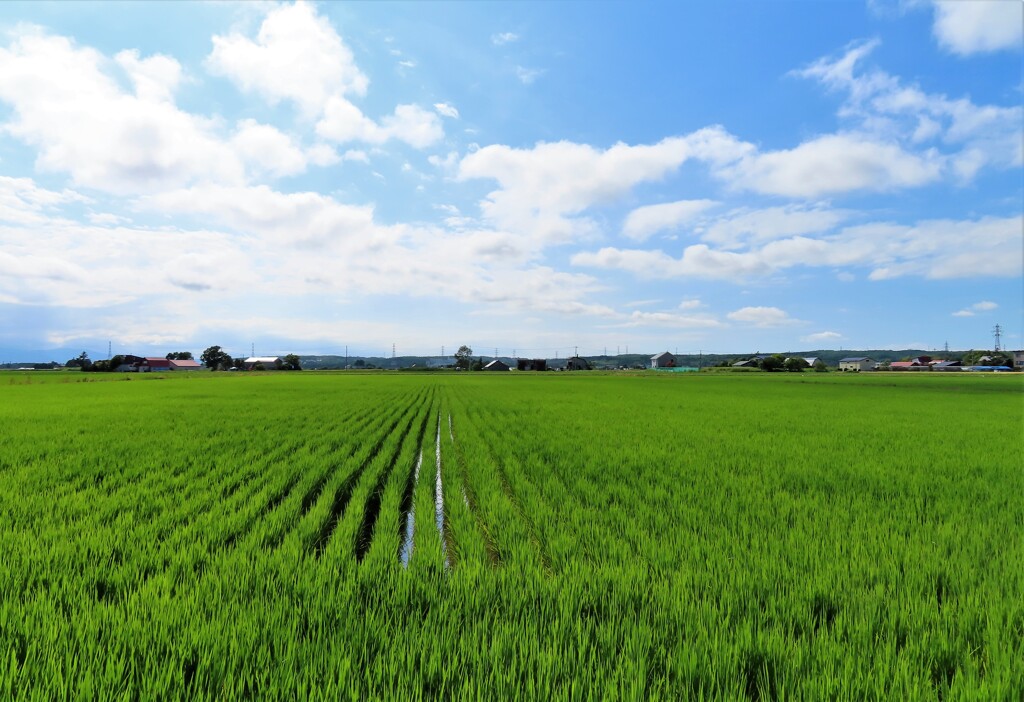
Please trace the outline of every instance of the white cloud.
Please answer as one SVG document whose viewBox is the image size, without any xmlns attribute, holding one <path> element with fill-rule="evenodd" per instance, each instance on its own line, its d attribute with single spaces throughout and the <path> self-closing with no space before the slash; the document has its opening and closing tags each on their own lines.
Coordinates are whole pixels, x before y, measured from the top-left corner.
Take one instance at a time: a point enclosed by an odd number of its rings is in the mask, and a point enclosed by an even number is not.
<svg viewBox="0 0 1024 702">
<path fill-rule="evenodd" d="M 1024 110 L 1021 106 L 976 105 L 968 97 L 952 98 L 939 94 L 928 94 L 915 85 L 906 85 L 898 78 L 876 69 L 861 69 L 867 57 L 880 43 L 876 41 L 853 43 L 838 57 L 825 57 L 794 73 L 798 76 L 818 80 L 831 90 L 845 92 L 847 97 L 839 113 L 841 117 L 856 124 L 856 133 L 876 143 L 918 148 L 927 144 L 939 144 L 947 150 L 941 154 L 934 145 L 919 154 L 899 153 L 899 177 L 890 185 L 899 185 L 899 181 L 924 177 L 937 167 L 942 177 L 964 182 L 970 181 L 982 169 L 989 166 L 1000 168 L 1015 167 L 1024 162 L 1024 147 L 1019 136 Z M 984 4 L 971 2 L 949 2 L 943 6 L 962 7 Z"/>
<path fill-rule="evenodd" d="M 458 119 L 460 115 L 458 109 L 449 103 L 444 102 L 440 103 L 435 103 L 434 107 L 437 112 L 443 116 L 451 118 Z"/>
<path fill-rule="evenodd" d="M 416 67 L 416 62 L 411 60 L 402 60 L 404 61 L 399 61 L 398 65 L 403 68 L 410 69 Z"/>
<path fill-rule="evenodd" d="M 365 151 L 356 149 L 351 149 L 344 152 L 341 157 L 343 161 L 353 161 L 368 164 L 370 160 L 368 155 Z"/>
<path fill-rule="evenodd" d="M 517 66 L 515 71 L 518 79 L 525 85 L 531 85 L 539 77 L 544 73 L 544 69 L 532 69 L 521 66 Z"/>
<path fill-rule="evenodd" d="M 491 41 L 496 47 L 517 41 L 520 37 L 516 34 L 511 32 L 505 32 L 501 33 L 498 33 L 491 36 Z"/>
<path fill-rule="evenodd" d="M 608 202 L 622 196 L 639 183 L 659 180 L 678 167 L 694 149 L 689 140 L 671 137 L 653 145 L 630 146 L 620 143 L 602 151 L 587 145 L 568 142 L 540 143 L 531 149 L 515 149 L 502 145 L 487 146 L 462 158 L 459 169 L 459 179 L 491 178 L 498 181 L 500 188 L 488 194 L 481 207 L 484 217 L 497 226 L 537 240 L 551 243 L 564 242 L 593 231 L 593 224 L 589 219 L 573 216 L 596 204 Z"/>
<path fill-rule="evenodd" d="M 703 303 L 698 299 L 688 299 L 681 301 L 679 305 L 679 309 L 688 310 L 697 309 L 703 306 Z"/>
<path fill-rule="evenodd" d="M 694 277 L 739 282 L 796 267 L 865 267 L 870 269 L 869 280 L 881 280 L 909 276 L 937 279 L 996 277 L 1017 277 L 1021 275 L 1020 262 L 1024 256 L 1020 217 L 987 217 L 976 220 L 930 220 L 911 225 L 873 223 L 846 227 L 833 234 L 816 238 L 796 236 L 739 251 L 714 249 L 704 244 L 687 246 L 679 259 L 658 250 L 632 250 L 607 247 L 595 252 L 579 252 L 571 258 L 572 265 L 626 270 L 642 278 Z"/>
<path fill-rule="evenodd" d="M 273 104 L 283 100 L 293 101 L 309 116 L 319 115 L 330 98 L 350 94 L 364 96 L 370 80 L 356 66 L 353 54 L 325 17 L 318 16 L 314 5 L 305 2 L 274 7 L 266 14 L 255 41 L 236 32 L 223 36 L 213 36 L 214 47 L 206 62 L 210 73 L 227 77 L 245 91 L 258 93 Z"/>
<path fill-rule="evenodd" d="M 172 101 L 174 93 L 182 79 L 182 70 L 180 64 L 173 58 L 157 54 L 141 60 L 137 50 L 124 50 L 115 55 L 115 60 L 126 71 L 134 85 L 136 94 L 141 100 L 156 101 Z"/>
<path fill-rule="evenodd" d="M 315 129 L 318 136 L 338 143 L 358 140 L 376 145 L 392 139 L 404 142 L 416 148 L 423 148 L 443 139 L 443 130 L 436 114 L 413 104 L 401 104 L 378 122 L 368 117 L 350 100 L 350 96 L 364 96 L 370 82 L 356 65 L 353 55 L 326 18 L 318 15 L 315 6 L 309 3 L 300 2 L 290 5 L 278 6 L 269 11 L 262 23 L 255 41 L 237 32 L 213 38 L 214 47 L 205 64 L 211 73 L 227 77 L 244 91 L 260 94 L 272 104 L 285 100 L 295 103 L 307 119 L 317 119 Z M 399 64 L 406 67 L 416 66 L 414 62 L 404 61 Z"/>
<path fill-rule="evenodd" d="M 952 316 L 957 317 L 973 317 L 978 312 L 992 311 L 998 308 L 998 304 L 991 301 L 982 301 L 971 305 L 971 306 L 952 313 Z"/>
<path fill-rule="evenodd" d="M 682 224 L 693 220 L 697 215 L 719 203 L 715 201 L 706 199 L 698 200 L 684 200 L 675 202 L 650 205 L 637 208 L 630 212 L 623 225 L 623 232 L 627 237 L 639 241 L 645 240 L 654 234 L 660 231 L 677 227 Z"/>
<path fill-rule="evenodd" d="M 373 144 L 380 144 L 392 139 L 404 142 L 415 148 L 425 148 L 440 141 L 444 135 L 440 120 L 436 114 L 413 104 L 398 105 L 393 114 L 383 118 L 380 124 L 368 118 L 352 103 L 340 96 L 328 100 L 323 116 L 316 125 L 316 133 L 321 137 L 336 142 L 362 141 Z"/>
<path fill-rule="evenodd" d="M 627 321 L 620 326 L 629 327 L 647 326 L 677 328 L 704 329 L 722 328 L 724 326 L 722 322 L 709 315 L 689 315 L 667 312 L 655 312 L 633 311 L 629 316 Z"/>
<path fill-rule="evenodd" d="M 304 172 L 307 164 L 307 155 L 293 142 L 291 138 L 273 126 L 258 123 L 251 119 L 241 120 L 236 132 L 232 137 L 231 142 L 238 154 L 252 167 L 258 172 L 276 176 L 286 176 Z"/>
<path fill-rule="evenodd" d="M 88 204 L 92 201 L 83 195 L 67 189 L 60 191 L 49 190 L 38 186 L 31 178 L 14 178 L 0 175 L 0 222 L 5 222 L 24 225 L 45 223 L 53 215 L 49 212 L 65 204 L 78 203 Z"/>
<path fill-rule="evenodd" d="M 748 306 L 726 314 L 728 319 L 745 324 L 749 324 L 761 328 L 767 328 L 778 327 L 801 323 L 800 320 L 793 319 L 784 311 L 776 307 L 760 306 Z"/>
<path fill-rule="evenodd" d="M 844 338 L 842 334 L 832 331 L 824 331 L 800 337 L 800 341 L 807 343 L 830 342 L 839 340 Z"/>
<path fill-rule="evenodd" d="M 1021 44 L 1024 33 L 1024 6 L 1019 2 L 1003 0 L 978 0 L 951 2 L 953 1 L 934 1 L 935 16 L 933 30 L 940 45 L 951 52 L 962 55 L 1018 48 Z"/>
<path fill-rule="evenodd" d="M 934 152 L 917 155 L 903 150 L 898 144 L 881 142 L 862 134 L 833 134 L 814 138 L 793 148 L 751 155 L 735 164 L 719 170 L 718 174 L 736 185 L 762 193 L 792 197 L 814 198 L 826 195 L 859 190 L 886 191 L 925 185 L 940 179 L 943 160 Z"/>
<path fill-rule="evenodd" d="M 13 116 L 6 126 L 7 133 L 38 149 L 37 169 L 70 173 L 75 184 L 118 193 L 141 192 L 203 180 L 238 182 L 244 180 L 244 165 L 234 150 L 217 135 L 217 123 L 179 110 L 169 98 L 179 70 L 171 58 L 140 59 L 132 52 L 120 54 L 120 63 L 132 72 L 137 92 L 128 94 L 104 69 L 112 64 L 96 50 L 76 46 L 71 40 L 29 29 L 0 51 L 0 100 L 13 106 Z"/>
<path fill-rule="evenodd" d="M 844 219 L 850 216 L 848 212 L 832 209 L 825 205 L 788 205 L 754 210 L 744 208 L 731 211 L 719 218 L 712 220 L 699 230 L 704 241 L 730 248 L 794 236 L 827 233 Z"/>
</svg>

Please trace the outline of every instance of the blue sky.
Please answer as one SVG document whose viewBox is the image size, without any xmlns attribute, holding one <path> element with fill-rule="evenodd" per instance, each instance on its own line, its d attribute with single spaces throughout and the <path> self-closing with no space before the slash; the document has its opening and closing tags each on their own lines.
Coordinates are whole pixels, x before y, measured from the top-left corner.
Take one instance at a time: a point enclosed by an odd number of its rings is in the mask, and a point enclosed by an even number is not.
<svg viewBox="0 0 1024 702">
<path fill-rule="evenodd" d="M 1022 4 L 1015 2 L 873 2 L 534 3 L 0 3 L 0 352 L 78 348 L 140 354 L 220 345 L 234 353 L 309 353 L 434 354 L 465 344 L 505 355 L 658 351 L 737 353 L 834 348 L 986 348 L 999 322 L 1005 347 L 1022 348 L 1022 202 Z"/>
</svg>

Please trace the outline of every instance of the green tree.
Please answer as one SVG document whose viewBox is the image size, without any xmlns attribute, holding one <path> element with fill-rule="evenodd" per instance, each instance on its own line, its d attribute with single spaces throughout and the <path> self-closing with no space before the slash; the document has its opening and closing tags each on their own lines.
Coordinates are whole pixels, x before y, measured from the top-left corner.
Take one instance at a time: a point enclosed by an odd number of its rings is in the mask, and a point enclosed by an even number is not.
<svg viewBox="0 0 1024 702">
<path fill-rule="evenodd" d="M 294 371 L 302 370 L 299 357 L 295 354 L 287 354 L 284 358 L 283 368 L 286 370 L 296 370 Z"/>
<path fill-rule="evenodd" d="M 809 366 L 803 358 L 794 357 L 790 357 L 784 360 L 784 367 L 787 372 L 801 372 Z"/>
<path fill-rule="evenodd" d="M 817 359 L 812 367 L 815 372 L 827 372 L 828 368 L 824 361 Z"/>
<path fill-rule="evenodd" d="M 776 354 L 775 355 L 767 356 L 760 361 L 760 368 L 764 371 L 769 372 L 773 372 L 781 370 L 784 364 L 784 360 L 780 355 Z"/>
<path fill-rule="evenodd" d="M 362 359 L 358 359 L 353 363 L 353 367 L 358 368 L 363 368 L 366 366 L 366 362 Z"/>
<path fill-rule="evenodd" d="M 193 354 L 188 351 L 182 351 L 178 352 L 173 352 L 169 353 L 164 357 L 168 360 L 194 360 Z"/>
<path fill-rule="evenodd" d="M 84 368 L 93 365 L 86 352 L 83 351 L 77 358 L 69 359 L 65 364 L 66 367 L 71 368 L 76 367 L 84 369 Z"/>
<path fill-rule="evenodd" d="M 225 368 L 230 367 L 232 360 L 231 356 L 225 352 L 220 346 L 210 346 L 200 356 L 201 361 L 211 370 L 219 370 L 222 366 Z"/>
<path fill-rule="evenodd" d="M 472 348 L 466 345 L 461 345 L 455 354 L 456 363 L 455 364 L 456 368 L 461 368 L 466 369 L 470 368 L 473 352 Z"/>
</svg>

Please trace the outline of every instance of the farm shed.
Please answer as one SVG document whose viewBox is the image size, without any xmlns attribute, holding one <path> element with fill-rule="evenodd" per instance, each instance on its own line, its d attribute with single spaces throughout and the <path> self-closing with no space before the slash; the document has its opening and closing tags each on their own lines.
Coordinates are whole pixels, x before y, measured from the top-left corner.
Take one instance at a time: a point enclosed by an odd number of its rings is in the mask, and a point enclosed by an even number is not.
<svg viewBox="0 0 1024 702">
<path fill-rule="evenodd" d="M 279 368 L 283 362 L 282 358 L 277 356 L 271 357 L 257 357 L 253 356 L 245 359 L 244 364 L 246 370 L 252 370 L 257 364 L 261 364 L 265 370 L 275 370 Z"/>
<path fill-rule="evenodd" d="M 119 372 L 138 372 L 138 365 L 145 360 L 144 358 L 129 354 L 121 355 L 122 363 L 112 370 Z"/>
<path fill-rule="evenodd" d="M 567 360 L 566 366 L 566 370 L 574 371 L 581 370 L 591 370 L 591 365 L 586 359 L 578 356 L 573 356 Z"/>
<path fill-rule="evenodd" d="M 848 357 L 839 360 L 839 371 L 855 371 L 870 370 L 874 368 L 874 363 L 869 357 Z"/>
<path fill-rule="evenodd" d="M 545 359 L 517 359 L 517 370 L 522 371 L 547 371 L 547 363 Z"/>
<path fill-rule="evenodd" d="M 194 360 L 174 360 L 173 358 L 170 362 L 170 370 L 177 371 L 193 371 L 202 369 L 202 365 L 198 362 Z"/>
<path fill-rule="evenodd" d="M 674 355 L 666 351 L 651 357 L 651 368 L 673 368 L 677 366 L 677 361 Z"/>
<path fill-rule="evenodd" d="M 136 364 L 138 372 L 166 371 L 171 370 L 170 364 L 171 362 L 165 358 L 159 357 L 146 357 Z"/>
<path fill-rule="evenodd" d="M 510 367 L 506 364 L 500 360 L 494 359 L 483 367 L 483 370 L 488 371 L 493 371 L 502 372 L 509 371 Z"/>
<path fill-rule="evenodd" d="M 750 359 L 748 360 L 740 361 L 732 364 L 732 367 L 738 367 L 736 368 L 745 367 L 757 367 L 758 363 L 756 360 Z"/>
</svg>

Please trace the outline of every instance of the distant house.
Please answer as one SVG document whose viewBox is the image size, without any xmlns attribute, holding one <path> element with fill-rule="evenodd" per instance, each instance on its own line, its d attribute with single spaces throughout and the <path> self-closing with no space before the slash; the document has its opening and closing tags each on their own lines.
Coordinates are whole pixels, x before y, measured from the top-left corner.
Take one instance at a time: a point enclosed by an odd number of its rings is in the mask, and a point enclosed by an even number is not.
<svg viewBox="0 0 1024 702">
<path fill-rule="evenodd" d="M 257 364 L 261 364 L 264 370 L 278 370 L 283 363 L 283 359 L 277 356 L 271 357 L 257 357 L 253 356 L 245 359 L 244 364 L 246 370 L 253 370 Z"/>
<path fill-rule="evenodd" d="M 566 366 L 566 370 L 572 371 L 585 370 L 591 370 L 591 365 L 585 358 L 574 356 L 567 360 Z"/>
<path fill-rule="evenodd" d="M 807 363 L 808 367 L 814 367 L 815 363 L 819 360 L 819 357 L 804 357 L 803 360 Z"/>
<path fill-rule="evenodd" d="M 489 371 L 506 372 L 510 370 L 510 367 L 499 359 L 494 359 L 483 367 L 483 371 Z"/>
<path fill-rule="evenodd" d="M 140 362 L 136 363 L 137 371 L 142 372 L 167 371 L 171 370 L 171 361 L 165 358 L 159 357 L 145 357 Z"/>
<path fill-rule="evenodd" d="M 666 351 L 651 357 L 651 368 L 673 368 L 677 366 L 677 361 L 674 355 Z"/>
<path fill-rule="evenodd" d="M 172 359 L 170 362 L 170 370 L 175 371 L 194 371 L 202 369 L 202 365 L 198 362 L 194 360 L 178 360 Z"/>
<path fill-rule="evenodd" d="M 960 361 L 935 361 L 930 364 L 932 371 L 962 371 L 962 365 Z"/>
<path fill-rule="evenodd" d="M 871 370 L 875 364 L 869 357 L 848 357 L 839 360 L 839 371 L 856 371 Z"/>
<path fill-rule="evenodd" d="M 741 368 L 745 368 L 749 367 L 756 368 L 759 364 L 757 360 L 753 359 L 747 359 L 749 360 L 740 361 L 732 364 L 732 367 Z"/>
<path fill-rule="evenodd" d="M 121 355 L 122 363 L 112 370 L 119 372 L 138 372 L 138 364 L 145 360 L 144 358 L 129 354 Z"/>
<path fill-rule="evenodd" d="M 1024 350 L 1012 351 L 1013 363 L 1014 367 L 1019 368 L 1024 367 Z"/>
<path fill-rule="evenodd" d="M 547 371 L 547 363 L 545 359 L 517 359 L 517 370 L 522 371 Z"/>
</svg>

